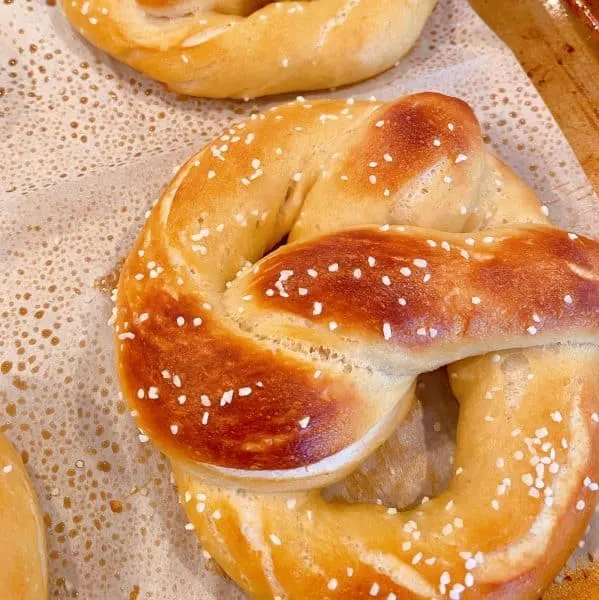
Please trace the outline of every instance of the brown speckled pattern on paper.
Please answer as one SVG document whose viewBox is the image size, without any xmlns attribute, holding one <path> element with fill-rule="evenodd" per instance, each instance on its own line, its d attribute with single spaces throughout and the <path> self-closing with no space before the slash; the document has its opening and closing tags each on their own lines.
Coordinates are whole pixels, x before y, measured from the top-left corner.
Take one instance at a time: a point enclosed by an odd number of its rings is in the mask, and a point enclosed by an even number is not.
<svg viewBox="0 0 599 600">
<path fill-rule="evenodd" d="M 215 102 L 180 98 L 96 52 L 76 37 L 53 2 L 3 0 L 0 9 L 0 99 L 1 151 L 0 179 L 0 427 L 23 454 L 46 515 L 50 563 L 51 598 L 128 598 L 172 600 L 189 597 L 235 599 L 237 592 L 201 557 L 194 534 L 184 530 L 185 519 L 169 481 L 169 465 L 153 446 L 140 443 L 134 425 L 118 395 L 113 366 L 109 295 L 116 265 L 125 257 L 148 209 L 171 178 L 173 170 L 228 122 L 267 104 Z M 333 96 L 389 99 L 407 92 L 434 89 L 461 96 L 476 108 L 489 147 L 499 153 L 544 199 L 556 224 L 584 233 L 599 234 L 599 219 L 589 187 L 552 118 L 512 58 L 484 28 L 461 0 L 442 0 L 416 49 L 403 62 L 401 79 L 395 70 L 358 86 L 334 92 Z"/>
</svg>

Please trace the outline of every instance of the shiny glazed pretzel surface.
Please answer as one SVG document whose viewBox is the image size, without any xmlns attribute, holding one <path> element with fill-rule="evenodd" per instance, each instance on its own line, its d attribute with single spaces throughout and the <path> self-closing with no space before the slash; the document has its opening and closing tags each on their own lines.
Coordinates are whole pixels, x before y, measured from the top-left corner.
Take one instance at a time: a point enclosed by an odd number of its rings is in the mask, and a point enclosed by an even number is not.
<svg viewBox="0 0 599 600">
<path fill-rule="evenodd" d="M 178 93 L 196 96 L 246 98 L 279 93 L 335 87 L 368 78 L 393 66 L 414 44 L 434 7 L 436 0 L 322 0 L 307 2 L 269 2 L 260 0 L 62 0 L 65 14 L 76 30 L 90 42 L 125 63 L 159 81 Z"/>
<path fill-rule="evenodd" d="M 172 458 L 186 511 L 202 542 L 233 579 L 257 598 L 443 598 L 533 598 L 552 579 L 576 544 L 590 517 L 597 487 L 599 247 L 595 241 L 549 227 L 544 210 L 532 193 L 504 166 L 484 150 L 476 118 L 464 102 L 428 92 L 389 103 L 320 101 L 290 103 L 233 126 L 185 164 L 151 213 L 121 273 L 115 317 L 117 358 L 123 391 L 147 436 Z M 452 389 L 460 404 L 454 476 L 446 492 L 425 504 L 400 513 L 393 507 L 325 501 L 318 489 L 347 475 L 388 437 L 411 406 L 416 375 L 448 364 Z M 288 243 L 261 258 L 285 238 Z"/>
</svg>

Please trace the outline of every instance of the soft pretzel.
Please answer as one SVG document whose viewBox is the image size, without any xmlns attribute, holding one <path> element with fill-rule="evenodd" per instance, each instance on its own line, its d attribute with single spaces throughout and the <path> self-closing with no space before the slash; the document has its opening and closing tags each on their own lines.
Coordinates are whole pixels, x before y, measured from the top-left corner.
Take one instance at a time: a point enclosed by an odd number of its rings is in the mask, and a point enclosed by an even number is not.
<svg viewBox="0 0 599 600">
<path fill-rule="evenodd" d="M 0 577 L 0 597 L 4 600 L 41 600 L 48 597 L 48 591 L 44 524 L 36 496 L 20 456 L 5 438 L 0 433 L 0 554 L 1 558 Z"/>
<path fill-rule="evenodd" d="M 195 96 L 245 98 L 295 91 L 335 87 L 368 78 L 393 66 L 414 44 L 434 7 L 436 0 L 328 0 L 272 3 L 267 0 L 64 0 L 62 6 L 70 23 L 91 43 L 134 68 L 167 85 L 172 91 Z"/>
<path fill-rule="evenodd" d="M 183 166 L 148 219 L 121 273 L 115 314 L 118 367 L 124 394 L 134 409 L 143 432 L 171 457 L 185 508 L 204 545 L 236 582 L 257 598 L 366 598 L 456 597 L 532 598 L 553 578 L 575 546 L 592 512 L 597 481 L 599 245 L 592 240 L 549 227 L 538 200 L 510 171 L 484 150 L 476 118 L 462 101 L 426 92 L 393 102 L 292 102 L 233 126 Z M 447 363 L 460 409 L 454 477 L 448 489 L 429 503 L 399 514 L 394 507 L 326 501 L 317 489 L 344 476 L 386 439 L 411 406 L 415 376 Z M 288 244 L 261 258 L 285 238 Z"/>
</svg>

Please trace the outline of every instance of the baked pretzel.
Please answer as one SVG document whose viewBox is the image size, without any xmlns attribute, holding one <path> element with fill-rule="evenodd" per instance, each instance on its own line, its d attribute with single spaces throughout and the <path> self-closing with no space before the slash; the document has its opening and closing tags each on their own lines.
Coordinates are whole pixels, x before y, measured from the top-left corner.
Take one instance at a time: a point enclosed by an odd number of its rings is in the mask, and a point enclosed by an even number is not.
<svg viewBox="0 0 599 600">
<path fill-rule="evenodd" d="M 44 524 L 36 496 L 20 456 L 5 438 L 0 433 L 0 555 L 1 559 L 0 574 L 0 597 L 4 600 L 41 600 L 48 597 L 45 532 Z"/>
<path fill-rule="evenodd" d="M 477 120 L 465 102 L 426 92 L 392 102 L 300 101 L 277 107 L 231 127 L 181 167 L 147 221 L 121 273 L 114 316 L 118 369 L 123 391 L 139 420 L 142 442 L 150 438 L 171 458 L 185 509 L 203 544 L 234 580 L 256 598 L 532 598 L 553 578 L 577 543 L 593 511 L 598 468 L 599 316 L 599 243 L 548 226 L 544 207 L 516 176 L 484 149 Z M 326 501 L 318 489 L 345 476 L 389 436 L 411 405 L 416 375 L 448 364 L 452 389 L 460 404 L 454 475 L 448 490 L 427 503 L 399 514 L 394 507 Z M 285 238 L 288 243 L 262 258 Z"/>
<path fill-rule="evenodd" d="M 301 90 L 305 91 L 340 86 L 368 78 L 393 66 L 415 43 L 437 0 L 320 0 L 316 2 L 270 2 L 266 0 L 64 0 L 62 6 L 69 21 L 88 41 L 119 60 L 165 84 L 172 90 L 181 94 L 219 98 L 247 98 Z"/>
</svg>

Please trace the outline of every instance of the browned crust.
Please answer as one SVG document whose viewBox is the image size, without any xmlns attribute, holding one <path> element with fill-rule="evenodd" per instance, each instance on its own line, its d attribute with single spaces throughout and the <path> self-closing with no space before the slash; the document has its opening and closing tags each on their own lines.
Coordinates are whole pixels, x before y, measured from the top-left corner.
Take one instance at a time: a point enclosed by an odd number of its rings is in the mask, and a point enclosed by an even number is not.
<svg viewBox="0 0 599 600">
<path fill-rule="evenodd" d="M 198 329 L 191 324 L 198 311 L 197 302 L 191 298 L 181 298 L 176 302 L 164 292 L 147 298 L 147 306 L 152 308 L 152 318 L 140 326 L 130 327 L 137 338 L 124 344 L 120 357 L 120 374 L 126 396 L 138 412 L 140 425 L 158 445 L 185 459 L 247 469 L 266 469 L 289 468 L 310 464 L 343 448 L 354 440 L 359 421 L 360 397 L 342 380 L 324 375 L 317 380 L 313 376 L 315 369 L 310 362 L 297 360 L 281 351 L 271 351 L 221 326 L 209 316 Z M 137 400 L 137 388 L 149 389 L 150 385 L 158 385 L 160 398 Z M 163 378 L 161 372 L 165 369 L 181 378 L 185 388 L 179 389 Z M 202 414 L 208 410 L 199 400 L 203 393 L 211 399 L 208 424 L 202 425 Z M 226 390 L 235 391 L 232 404 L 222 407 L 218 404 Z M 297 424 L 307 414 L 311 415 L 310 428 L 303 429 Z M 239 389 L 252 387 L 252 395 L 240 397 Z M 185 318 L 185 328 L 177 327 L 176 320 L 179 315 Z M 186 404 L 180 406 L 178 398 L 184 392 L 187 396 Z M 169 428 L 174 424 L 180 428 L 174 437 Z"/>
<path fill-rule="evenodd" d="M 258 274 L 250 276 L 248 289 L 257 307 L 271 316 L 290 312 L 323 332 L 320 338 L 325 345 L 329 336 L 350 336 L 362 344 L 381 345 L 400 353 L 404 373 L 416 373 L 461 358 L 486 346 L 487 350 L 541 344 L 548 339 L 583 340 L 595 338 L 599 324 L 599 244 L 585 237 L 570 238 L 565 232 L 549 227 L 489 231 L 472 237 L 429 231 L 385 231 L 366 229 L 342 232 L 284 248 L 262 261 Z M 149 310 L 151 317 L 140 324 L 133 313 L 125 318 L 135 339 L 118 341 L 121 370 L 126 396 L 138 411 L 142 428 L 164 449 L 188 460 L 246 469 L 285 469 L 312 464 L 348 446 L 360 432 L 367 408 L 366 399 L 343 378 L 325 374 L 315 380 L 315 364 L 247 338 L 203 308 L 198 298 L 182 295 L 176 299 L 162 290 L 147 295 L 138 310 Z M 286 281 L 286 296 L 265 294 L 273 290 L 283 268 L 298 274 Z M 210 398 L 209 423 L 201 424 L 206 407 L 199 400 L 204 393 Z M 219 407 L 219 402 L 226 391 L 233 390 L 232 403 Z M 181 388 L 162 376 L 164 370 L 182 380 Z M 313 315 L 314 299 L 323 301 L 323 315 Z M 159 399 L 147 399 L 150 386 L 158 387 Z M 392 338 L 385 341 L 383 323 L 389 323 Z M 297 423 L 309 414 L 310 424 L 304 429 Z M 363 267 L 360 280 L 353 276 L 355 265 Z M 193 319 L 202 314 L 203 325 L 194 328 Z M 300 296 L 297 289 L 309 285 L 309 295 Z M 333 334 L 328 330 L 331 320 L 340 324 Z M 391 286 L 381 282 L 383 274 L 390 274 Z M 340 261 L 339 271 L 330 272 L 329 265 Z M 311 267 L 320 274 L 314 279 L 306 273 Z M 369 268 L 367 257 L 376 257 L 376 265 Z M 426 260 L 426 268 L 415 266 L 413 261 Z M 181 393 L 188 398 L 183 406 L 177 401 Z M 400 269 L 409 268 L 413 275 L 402 276 Z M 136 398 L 139 388 L 145 390 L 146 398 Z M 239 395 L 242 388 L 252 388 L 248 396 Z M 397 298 L 406 298 L 407 306 L 400 306 Z M 172 435 L 170 426 L 177 425 L 177 435 Z M 496 242 L 483 242 L 490 235 Z M 449 252 L 440 245 L 449 242 Z M 185 325 L 176 324 L 182 316 Z"/>
<path fill-rule="evenodd" d="M 524 334 L 531 325 L 540 332 L 551 330 L 567 339 L 578 331 L 596 331 L 599 325 L 599 244 L 588 238 L 571 239 L 566 232 L 551 228 L 537 227 L 488 231 L 477 235 L 454 235 L 431 231 L 385 231 L 369 229 L 342 232 L 284 248 L 262 260 L 258 274 L 251 276 L 238 294 L 251 293 L 253 304 L 264 312 L 293 314 L 327 333 L 329 322 L 335 321 L 339 335 L 354 335 L 380 342 L 384 321 L 391 326 L 392 345 L 408 353 L 431 348 L 437 353 L 464 341 Z M 294 272 L 285 282 L 285 296 L 277 290 L 276 283 L 283 269 Z M 314 301 L 322 301 L 322 312 L 314 316 Z M 312 279 L 307 269 L 314 269 L 319 275 Z M 368 257 L 375 257 L 376 263 L 371 268 Z M 449 245 L 449 251 L 440 246 L 444 242 Z M 416 333 L 422 328 L 426 329 L 426 335 Z M 309 292 L 305 295 L 298 294 L 301 288 Z M 430 334 L 430 327 L 435 329 L 434 338 Z M 405 306 L 399 304 L 400 299 L 405 299 Z"/>
<path fill-rule="evenodd" d="M 372 157 L 386 152 L 395 157 L 393 163 L 382 160 L 370 172 L 376 175 L 378 184 L 389 189 L 399 189 L 435 165 L 436 161 L 447 158 L 453 164 L 461 153 L 469 158 L 470 163 L 454 174 L 455 184 L 466 183 L 472 164 L 480 161 L 483 145 L 478 122 L 471 107 L 460 99 L 444 97 L 432 92 L 422 92 L 404 98 L 390 104 L 380 111 L 364 131 L 364 136 L 360 143 L 344 162 L 342 170 L 348 173 L 355 173 L 356 165 L 365 166 L 372 162 Z M 351 186 L 358 192 L 370 193 L 372 187 L 367 178 L 351 177 Z M 399 160 L 402 165 L 401 169 L 396 168 Z M 439 141 L 439 146 L 434 145 L 435 140 Z"/>
</svg>

